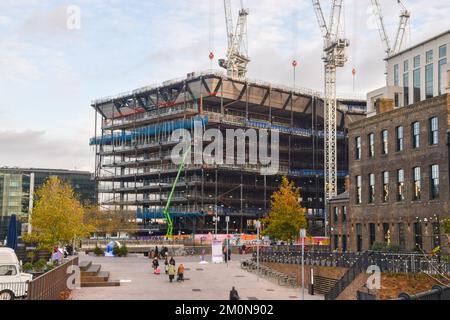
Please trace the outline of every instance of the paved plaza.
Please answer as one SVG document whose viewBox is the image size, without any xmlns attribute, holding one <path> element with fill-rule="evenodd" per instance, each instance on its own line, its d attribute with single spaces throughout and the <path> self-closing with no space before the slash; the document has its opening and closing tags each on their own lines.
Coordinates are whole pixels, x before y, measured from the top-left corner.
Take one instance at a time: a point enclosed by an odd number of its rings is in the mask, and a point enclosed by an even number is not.
<svg viewBox="0 0 450 320">
<path fill-rule="evenodd" d="M 72 299 L 77 300 L 228 300 L 231 288 L 235 286 L 242 300 L 301 300 L 301 289 L 282 287 L 270 281 L 259 278 L 254 274 L 241 269 L 240 261 L 249 257 L 234 256 L 228 267 L 224 264 L 199 264 L 199 257 L 181 257 L 175 258 L 177 266 L 182 262 L 186 269 L 185 275 L 186 281 L 182 283 L 170 283 L 167 275 L 163 274 L 159 276 L 153 274 L 153 270 L 151 266 L 151 260 L 143 256 L 123 258 L 113 258 L 81 256 L 80 261 L 90 260 L 94 264 L 102 264 L 102 270 L 110 272 L 112 280 L 122 280 L 121 287 L 93 288 L 84 288 L 73 291 Z M 310 300 L 322 300 L 324 296 L 309 296 L 306 290 L 305 299 Z"/>
</svg>

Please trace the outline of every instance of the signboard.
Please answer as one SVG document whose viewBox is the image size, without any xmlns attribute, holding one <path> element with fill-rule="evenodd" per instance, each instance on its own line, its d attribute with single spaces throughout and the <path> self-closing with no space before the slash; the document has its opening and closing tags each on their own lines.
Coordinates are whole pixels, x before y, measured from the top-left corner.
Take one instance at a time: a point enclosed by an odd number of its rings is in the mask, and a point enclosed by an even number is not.
<svg viewBox="0 0 450 320">
<path fill-rule="evenodd" d="M 223 263 L 222 245 L 222 241 L 220 240 L 213 240 L 212 243 L 212 262 L 215 263 Z"/>
</svg>

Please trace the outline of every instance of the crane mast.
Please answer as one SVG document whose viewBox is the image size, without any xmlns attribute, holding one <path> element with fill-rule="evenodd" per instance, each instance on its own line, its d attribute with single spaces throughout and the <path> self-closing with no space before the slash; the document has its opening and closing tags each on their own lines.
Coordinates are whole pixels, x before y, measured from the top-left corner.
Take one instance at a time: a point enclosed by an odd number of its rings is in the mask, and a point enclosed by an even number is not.
<svg viewBox="0 0 450 320">
<path fill-rule="evenodd" d="M 329 236 L 327 227 L 328 223 L 327 219 L 329 204 L 329 200 L 337 195 L 337 107 L 336 84 L 336 76 L 337 68 L 343 67 L 347 61 L 346 49 L 349 45 L 349 41 L 343 37 L 343 23 L 342 14 L 343 0 L 333 0 L 330 18 L 328 26 L 325 21 L 323 12 L 321 7 L 320 0 L 312 0 L 313 4 L 324 41 L 324 54 L 323 59 L 325 66 L 325 137 L 324 141 L 325 153 L 324 165 L 325 177 L 325 186 L 324 190 L 325 200 L 325 236 Z"/>
<path fill-rule="evenodd" d="M 219 60 L 219 65 L 227 70 L 227 75 L 231 77 L 241 79 L 246 77 L 247 70 L 247 66 L 250 61 L 248 55 L 247 32 L 247 18 L 249 14 L 248 10 L 244 8 L 243 1 L 241 0 L 241 9 L 239 12 L 238 19 L 236 27 L 234 27 L 231 6 L 231 0 L 224 0 L 225 17 L 228 42 L 227 57 L 228 58 Z"/>
</svg>

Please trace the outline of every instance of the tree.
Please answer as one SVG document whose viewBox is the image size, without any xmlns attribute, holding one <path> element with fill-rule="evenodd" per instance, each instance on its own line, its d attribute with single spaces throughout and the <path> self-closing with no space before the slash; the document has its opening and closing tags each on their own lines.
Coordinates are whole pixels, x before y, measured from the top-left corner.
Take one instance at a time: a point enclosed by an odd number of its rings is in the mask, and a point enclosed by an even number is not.
<svg viewBox="0 0 450 320">
<path fill-rule="evenodd" d="M 75 239 L 87 236 L 93 231 L 92 225 L 85 223 L 85 210 L 75 195 L 75 192 L 69 184 L 62 182 L 56 177 L 50 177 L 40 189 L 36 193 L 36 202 L 34 208 L 31 222 L 33 227 L 31 235 L 25 236 L 25 241 L 37 242 L 40 248 L 51 251 L 55 245 L 66 245 L 71 243 Z"/>
<path fill-rule="evenodd" d="M 447 237 L 447 239 L 450 247 L 450 219 L 447 219 L 443 221 L 443 230 L 445 234 Z"/>
<path fill-rule="evenodd" d="M 87 209 L 86 222 L 90 224 L 94 227 L 95 231 L 102 234 L 107 234 L 112 235 L 114 232 L 125 231 L 132 229 L 134 225 L 132 222 L 134 216 L 133 216 L 125 212 L 101 211 L 98 207 L 92 207 Z"/>
<path fill-rule="evenodd" d="M 300 189 L 295 187 L 294 183 L 289 181 L 287 177 L 283 177 L 279 190 L 272 195 L 271 207 L 271 211 L 268 217 L 262 221 L 267 226 L 263 233 L 264 234 L 276 240 L 289 241 L 289 242 L 298 239 L 300 229 L 306 229 L 307 225 L 305 214 L 305 209 L 301 207 L 299 203 L 300 193 Z"/>
</svg>

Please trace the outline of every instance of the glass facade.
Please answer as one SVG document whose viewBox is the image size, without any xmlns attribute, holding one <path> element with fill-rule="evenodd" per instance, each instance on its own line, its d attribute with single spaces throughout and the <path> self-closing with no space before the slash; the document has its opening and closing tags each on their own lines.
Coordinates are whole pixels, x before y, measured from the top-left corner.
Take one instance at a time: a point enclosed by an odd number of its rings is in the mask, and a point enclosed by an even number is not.
<svg viewBox="0 0 450 320">
<path fill-rule="evenodd" d="M 433 64 L 428 64 L 425 68 L 425 87 L 426 99 L 428 99 L 433 98 L 434 94 L 433 93 L 434 88 L 433 85 Z"/>
<path fill-rule="evenodd" d="M 397 64 L 395 65 L 394 66 L 394 86 L 398 86 L 399 84 L 399 65 Z"/>
<path fill-rule="evenodd" d="M 420 83 L 421 79 L 420 74 L 420 69 L 416 69 L 413 73 L 413 102 L 416 103 L 421 101 L 421 90 Z"/>
<path fill-rule="evenodd" d="M 403 92 L 404 102 L 404 106 L 408 106 L 409 104 L 409 73 L 404 73 L 403 78 Z"/>
</svg>

